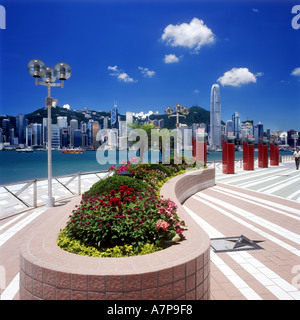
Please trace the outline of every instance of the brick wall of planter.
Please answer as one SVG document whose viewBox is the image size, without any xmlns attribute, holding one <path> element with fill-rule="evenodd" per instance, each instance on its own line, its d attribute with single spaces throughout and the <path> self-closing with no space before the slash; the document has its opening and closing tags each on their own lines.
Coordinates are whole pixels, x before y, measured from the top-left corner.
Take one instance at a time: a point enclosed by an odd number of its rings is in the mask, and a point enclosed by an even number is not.
<svg viewBox="0 0 300 320">
<path fill-rule="evenodd" d="M 74 206 L 80 202 L 80 197 L 75 198 L 65 205 L 52 208 L 47 210 L 42 217 L 43 221 L 38 231 L 30 236 L 20 249 L 20 299 L 25 300 L 31 299 L 68 300 L 84 299 L 93 300 L 134 300 L 209 299 L 210 249 L 210 241 L 208 235 L 192 221 L 181 205 L 187 198 L 196 192 L 214 185 L 215 181 L 215 174 L 214 169 L 206 169 L 180 175 L 170 180 L 162 187 L 161 194 L 166 198 L 170 198 L 177 203 L 179 216 L 186 222 L 188 229 L 185 233 L 185 240 L 164 250 L 148 255 L 124 258 L 98 258 L 76 255 L 62 250 L 56 244 L 57 237 L 61 229 L 65 227 L 67 219 Z"/>
</svg>

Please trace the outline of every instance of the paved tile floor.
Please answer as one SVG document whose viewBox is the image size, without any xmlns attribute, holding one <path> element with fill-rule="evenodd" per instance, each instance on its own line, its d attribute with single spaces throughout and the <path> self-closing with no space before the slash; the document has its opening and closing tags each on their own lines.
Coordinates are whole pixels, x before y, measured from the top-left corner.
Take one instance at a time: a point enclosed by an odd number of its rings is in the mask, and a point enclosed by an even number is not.
<svg viewBox="0 0 300 320">
<path fill-rule="evenodd" d="M 239 299 L 256 300 L 300 300 L 300 283 L 299 279 L 300 267 L 300 171 L 296 170 L 293 162 L 276 167 L 263 168 L 248 172 L 239 170 L 233 175 L 223 175 L 219 170 L 216 175 L 216 186 L 195 194 L 184 203 L 185 208 L 195 220 L 208 234 L 212 238 L 236 237 L 243 235 L 251 240 L 262 241 L 258 243 L 263 249 L 255 250 L 216 252 L 211 248 L 211 299 L 222 300 L 235 300 Z"/>
<path fill-rule="evenodd" d="M 299 187 L 300 171 L 295 171 L 294 162 L 289 162 L 273 168 L 257 169 L 249 172 L 238 169 L 234 175 L 223 175 L 219 169 L 216 173 L 216 185 L 194 195 L 183 204 L 186 209 L 200 226 L 206 231 L 211 238 L 219 238 L 243 235 L 252 240 L 258 241 L 262 249 L 256 250 L 229 252 L 215 252 L 211 249 L 211 300 L 229 300 L 250 299 L 261 300 L 300 300 L 300 198 Z M 47 216 L 47 211 L 45 207 L 41 207 L 8 217 L 0 219 L 0 292 L 2 300 L 18 300 L 19 276 L 19 247 L 26 237 L 32 233 Z M 56 204 L 63 205 L 66 201 L 76 203 L 80 200 L 78 196 Z"/>
</svg>

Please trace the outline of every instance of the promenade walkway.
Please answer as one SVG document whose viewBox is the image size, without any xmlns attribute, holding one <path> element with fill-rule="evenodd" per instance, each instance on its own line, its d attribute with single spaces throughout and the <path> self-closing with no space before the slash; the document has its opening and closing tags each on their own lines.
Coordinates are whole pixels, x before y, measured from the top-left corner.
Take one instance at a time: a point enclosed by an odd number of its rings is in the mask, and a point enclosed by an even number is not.
<svg viewBox="0 0 300 320">
<path fill-rule="evenodd" d="M 277 167 L 257 168 L 253 171 L 245 171 L 237 169 L 235 175 L 224 175 L 220 170 L 216 170 L 216 186 L 198 193 L 185 201 L 184 207 L 201 227 L 207 232 L 211 239 L 229 237 L 236 237 L 243 235 L 249 239 L 256 242 L 262 249 L 216 252 L 212 246 L 211 253 L 211 299 L 220 300 L 244 299 L 267 300 L 300 300 L 300 233 L 300 171 L 296 171 L 294 162 L 286 162 Z M 42 206 L 22 213 L 0 218 L 0 294 L 2 300 L 19 300 L 19 247 L 26 237 L 37 229 L 49 212 L 46 207 Z M 56 205 L 75 205 L 80 199 L 80 195 L 65 200 L 57 201 Z M 85 191 L 83 182 L 81 192 Z M 87 181 L 85 188 L 89 188 Z"/>
<path fill-rule="evenodd" d="M 216 186 L 205 190 L 196 194 L 187 200 L 184 205 L 186 209 L 208 234 L 211 239 L 218 239 L 221 244 L 222 238 L 235 237 L 242 235 L 258 244 L 262 249 L 228 251 L 220 252 L 216 246 L 211 249 L 211 299 L 222 300 L 252 299 L 257 300 L 300 300 L 300 283 L 299 279 L 300 269 L 300 171 L 295 170 L 294 162 L 290 162 L 279 165 L 279 167 L 257 168 L 253 171 L 245 171 L 239 170 L 233 175 L 225 175 L 218 171 L 216 175 Z"/>
</svg>

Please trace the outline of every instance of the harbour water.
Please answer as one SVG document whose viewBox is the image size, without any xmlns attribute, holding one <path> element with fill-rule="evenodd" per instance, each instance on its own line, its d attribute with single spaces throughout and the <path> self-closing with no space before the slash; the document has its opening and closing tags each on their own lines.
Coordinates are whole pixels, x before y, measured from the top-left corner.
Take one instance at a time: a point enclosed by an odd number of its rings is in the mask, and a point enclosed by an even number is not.
<svg viewBox="0 0 300 320">
<path fill-rule="evenodd" d="M 30 153 L 18 153 L 14 151 L 2 151 L 0 154 L 0 184 L 5 184 L 35 179 L 40 179 L 47 178 L 47 152 L 43 151 L 37 151 Z M 114 163 L 99 164 L 96 157 L 97 151 L 87 151 L 80 154 L 64 154 L 59 151 L 52 151 L 52 168 L 54 177 L 82 172 L 106 170 Z M 222 159 L 222 152 L 210 152 L 207 156 L 207 161 L 217 161 Z M 117 152 L 117 166 L 126 158 L 126 151 Z M 239 151 L 235 151 L 235 159 L 239 159 L 243 157 L 243 152 Z M 156 161 L 160 158 L 158 154 L 151 158 L 149 153 L 149 161 Z M 292 154 L 289 152 L 280 152 L 281 155 Z M 254 157 L 258 156 L 257 152 L 255 152 Z"/>
</svg>

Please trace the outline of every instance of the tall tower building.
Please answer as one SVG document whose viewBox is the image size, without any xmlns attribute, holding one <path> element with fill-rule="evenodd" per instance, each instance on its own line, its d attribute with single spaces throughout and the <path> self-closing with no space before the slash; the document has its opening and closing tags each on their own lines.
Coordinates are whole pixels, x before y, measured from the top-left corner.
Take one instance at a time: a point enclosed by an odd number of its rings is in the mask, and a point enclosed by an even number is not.
<svg viewBox="0 0 300 320">
<path fill-rule="evenodd" d="M 98 122 L 99 121 L 94 121 L 92 124 L 92 146 L 94 150 L 98 148 L 99 146 L 99 141 L 97 141 L 97 134 L 100 129 L 101 131 L 101 128 Z"/>
<path fill-rule="evenodd" d="M 8 119 L 3 119 L 2 122 L 2 128 L 3 132 L 2 133 L 4 141 L 4 142 L 8 142 L 10 137 L 10 120 Z"/>
<path fill-rule="evenodd" d="M 263 131 L 264 133 L 263 125 L 260 121 L 257 125 L 258 131 L 258 139 L 262 139 L 263 137 Z"/>
<path fill-rule="evenodd" d="M 77 119 L 73 119 L 71 120 L 70 121 L 70 143 L 71 147 L 74 147 L 74 131 L 78 129 L 78 121 Z"/>
<path fill-rule="evenodd" d="M 240 120 L 240 116 L 238 112 L 235 112 L 232 116 L 233 125 L 234 129 L 234 135 L 238 140 L 240 137 L 240 125 L 241 127 Z"/>
<path fill-rule="evenodd" d="M 24 144 L 26 141 L 26 128 L 27 124 L 25 115 L 23 114 L 18 114 L 16 117 L 16 133 L 19 139 L 19 143 L 22 144 Z"/>
<path fill-rule="evenodd" d="M 34 123 L 33 126 L 33 145 L 39 146 L 42 145 L 42 125 L 37 123 Z"/>
<path fill-rule="evenodd" d="M 111 128 L 116 128 L 117 130 L 118 126 L 118 121 L 117 116 L 118 112 L 117 108 L 117 104 L 116 103 L 111 111 Z"/>
<path fill-rule="evenodd" d="M 211 98 L 210 119 L 210 148 L 213 149 L 220 149 L 222 146 L 221 124 L 221 110 L 220 93 L 220 89 L 218 84 L 214 84 L 211 89 Z"/>
</svg>

